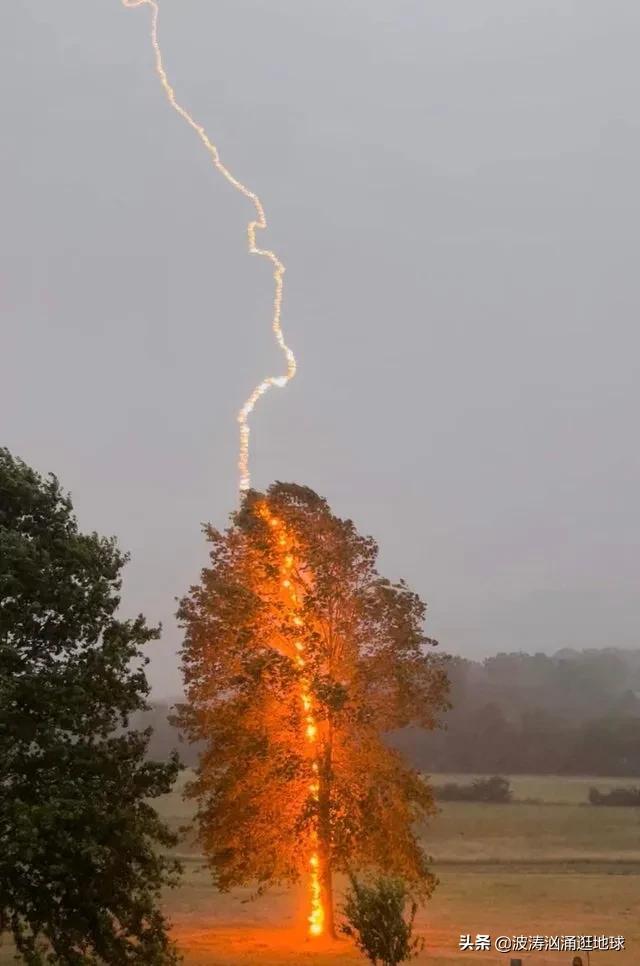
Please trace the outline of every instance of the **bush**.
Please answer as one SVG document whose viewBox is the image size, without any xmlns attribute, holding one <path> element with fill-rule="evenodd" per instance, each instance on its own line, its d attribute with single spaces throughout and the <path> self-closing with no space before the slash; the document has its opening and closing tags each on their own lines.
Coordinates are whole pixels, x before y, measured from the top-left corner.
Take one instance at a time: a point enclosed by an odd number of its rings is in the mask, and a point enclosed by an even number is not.
<svg viewBox="0 0 640 966">
<path fill-rule="evenodd" d="M 512 792 L 509 780 L 499 776 L 495 776 L 485 779 L 476 779 L 471 784 L 465 785 L 453 783 L 447 783 L 434 789 L 436 798 L 442 801 L 463 801 L 493 803 L 508 803 L 512 801 Z"/>
<path fill-rule="evenodd" d="M 622 787 L 614 788 L 607 792 L 601 792 L 595 787 L 590 787 L 588 796 L 590 804 L 601 806 L 631 806 L 640 807 L 640 787 Z"/>
<path fill-rule="evenodd" d="M 341 910 L 346 920 L 340 927 L 341 932 L 354 940 L 357 947 L 375 966 L 396 966 L 416 957 L 424 947 L 424 940 L 413 936 L 413 927 L 417 906 L 416 902 L 411 902 L 408 916 L 405 917 L 405 910 L 410 901 L 405 883 L 400 879 L 380 876 L 369 885 L 363 884 L 351 875 L 351 886 Z"/>
</svg>

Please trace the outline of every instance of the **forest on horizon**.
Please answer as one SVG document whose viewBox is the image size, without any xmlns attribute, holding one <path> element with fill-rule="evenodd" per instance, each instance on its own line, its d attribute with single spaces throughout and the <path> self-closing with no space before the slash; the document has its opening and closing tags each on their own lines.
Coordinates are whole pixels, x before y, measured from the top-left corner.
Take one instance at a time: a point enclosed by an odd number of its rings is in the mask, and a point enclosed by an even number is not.
<svg viewBox="0 0 640 966">
<path fill-rule="evenodd" d="M 433 773 L 542 774 L 640 777 L 640 650 L 608 648 L 579 651 L 567 648 L 552 654 L 501 653 L 480 662 L 450 655 L 448 669 L 451 685 L 451 709 L 443 716 L 442 727 L 433 733 L 411 728 L 389 735 L 389 742 L 404 753 L 416 768 Z M 183 741 L 170 721 L 173 703 L 154 702 L 150 711 L 135 717 L 133 724 L 153 727 L 149 757 L 164 761 L 175 748 L 186 766 L 194 766 L 199 750 Z"/>
</svg>

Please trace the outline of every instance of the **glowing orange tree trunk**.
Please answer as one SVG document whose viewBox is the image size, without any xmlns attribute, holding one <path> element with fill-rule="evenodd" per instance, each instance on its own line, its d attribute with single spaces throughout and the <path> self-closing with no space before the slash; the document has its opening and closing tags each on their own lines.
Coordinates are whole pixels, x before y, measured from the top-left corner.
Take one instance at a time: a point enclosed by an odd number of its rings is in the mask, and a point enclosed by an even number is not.
<svg viewBox="0 0 640 966">
<path fill-rule="evenodd" d="M 305 622 L 301 614 L 301 594 L 296 588 L 293 575 L 297 563 L 295 540 L 290 531 L 279 518 L 271 513 L 265 503 L 261 508 L 261 515 L 276 533 L 280 559 L 279 578 L 293 630 L 294 660 L 301 674 L 300 687 L 301 704 L 304 712 L 305 738 L 310 748 L 312 773 L 309 789 L 316 813 L 311 835 L 311 847 L 309 857 L 310 912 L 308 918 L 310 936 L 317 937 L 328 931 L 330 935 L 335 936 L 331 866 L 330 806 L 330 746 L 325 742 L 325 754 L 323 752 L 310 684 L 307 676 L 304 639 Z M 329 752 L 327 759 L 326 748 Z"/>
<path fill-rule="evenodd" d="M 332 938 L 336 937 L 334 911 L 332 853 L 330 808 L 331 802 L 331 737 L 329 732 L 325 740 L 324 752 L 320 766 L 320 774 L 318 804 L 318 846 L 320 895 L 324 918 L 325 932 Z"/>
</svg>

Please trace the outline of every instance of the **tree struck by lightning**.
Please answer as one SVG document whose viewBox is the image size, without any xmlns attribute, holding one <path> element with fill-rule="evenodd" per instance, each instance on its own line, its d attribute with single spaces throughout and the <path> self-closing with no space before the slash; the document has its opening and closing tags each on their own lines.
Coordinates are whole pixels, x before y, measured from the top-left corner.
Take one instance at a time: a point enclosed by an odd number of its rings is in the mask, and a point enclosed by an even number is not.
<svg viewBox="0 0 640 966">
<path fill-rule="evenodd" d="M 261 891 L 273 885 L 304 881 L 308 895 L 308 935 L 332 937 L 336 932 L 334 882 L 337 875 L 382 872 L 404 878 L 416 896 L 429 897 L 435 882 L 416 830 L 435 811 L 432 793 L 424 777 L 411 769 L 384 739 L 391 731 L 413 725 L 431 730 L 447 703 L 446 660 L 439 658 L 423 631 L 425 605 L 404 583 L 392 584 L 376 572 L 377 547 L 372 539 L 359 535 L 351 521 L 336 517 L 326 502 L 307 487 L 276 482 L 263 494 L 250 489 L 225 532 L 207 527 L 211 563 L 180 606 L 178 616 L 185 635 L 181 653 L 186 696 L 178 717 L 186 737 L 201 744 L 200 765 L 188 793 L 198 802 L 197 827 L 203 854 L 220 889 L 254 885 Z"/>
<path fill-rule="evenodd" d="M 165 68 L 158 32 L 159 0 L 121 0 L 128 9 L 148 5 L 156 72 L 168 103 L 200 138 L 217 172 L 253 205 L 254 215 L 247 225 L 248 252 L 270 261 L 274 284 L 271 327 L 286 362 L 286 374 L 265 377 L 253 390 L 238 413 L 241 505 L 225 534 L 208 527 L 211 567 L 203 572 L 203 583 L 182 601 L 178 614 L 186 633 L 182 654 L 187 703 L 179 715 L 185 734 L 205 747 L 190 792 L 198 801 L 199 839 L 217 885 L 223 890 L 254 882 L 261 890 L 276 882 L 308 882 L 308 935 L 335 937 L 333 875 L 357 868 L 398 873 L 426 898 L 435 884 L 413 827 L 434 811 L 429 786 L 384 744 L 383 735 L 413 723 L 430 729 L 446 703 L 446 676 L 441 663 L 423 651 L 430 642 L 421 634 L 425 606 L 404 584 L 392 585 L 375 572 L 376 544 L 358 535 L 352 523 L 333 516 L 327 503 L 309 489 L 292 484 L 274 484 L 265 495 L 251 489 L 249 458 L 250 418 L 258 401 L 272 386 L 283 388 L 296 374 L 296 360 L 281 331 L 284 265 L 272 250 L 258 247 L 257 232 L 268 225 L 260 197 L 239 180 L 224 163 L 204 127 L 179 103 Z"/>
</svg>

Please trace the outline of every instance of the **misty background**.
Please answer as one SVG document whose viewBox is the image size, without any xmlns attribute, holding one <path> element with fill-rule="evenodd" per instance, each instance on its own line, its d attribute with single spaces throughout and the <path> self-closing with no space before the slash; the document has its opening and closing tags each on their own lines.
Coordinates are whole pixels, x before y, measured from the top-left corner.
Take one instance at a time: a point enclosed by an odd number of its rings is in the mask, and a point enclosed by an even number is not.
<svg viewBox="0 0 640 966">
<path fill-rule="evenodd" d="M 320 4 L 295 0 L 161 0 L 160 29 L 167 69 L 179 99 L 207 128 L 226 164 L 264 200 L 271 230 L 261 236 L 287 263 L 284 327 L 301 369 L 288 390 L 267 395 L 252 422 L 253 484 L 289 479 L 311 486 L 380 542 L 382 572 L 404 578 L 429 602 L 429 631 L 450 652 L 474 659 L 501 650 L 555 651 L 560 649 L 638 646 L 639 316 L 640 8 L 634 0 L 459 0 L 325 0 Z M 125 10 L 117 0 L 23 0 L 0 11 L 0 270 L 2 443 L 42 472 L 55 471 L 73 496 L 81 527 L 115 535 L 132 556 L 125 578 L 125 609 L 164 622 L 163 640 L 154 646 L 150 674 L 157 697 L 180 691 L 174 606 L 207 559 L 200 522 L 223 525 L 237 502 L 237 410 L 257 381 L 284 368 L 269 329 L 272 288 L 268 265 L 246 255 L 245 228 L 253 209 L 217 175 L 194 133 L 169 109 L 152 68 L 148 9 Z"/>
</svg>

